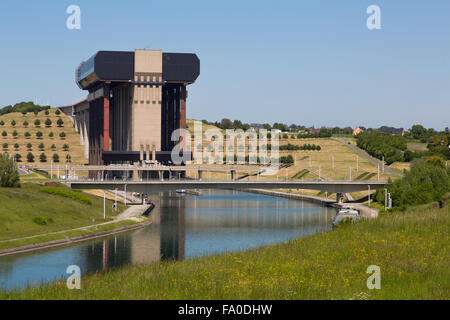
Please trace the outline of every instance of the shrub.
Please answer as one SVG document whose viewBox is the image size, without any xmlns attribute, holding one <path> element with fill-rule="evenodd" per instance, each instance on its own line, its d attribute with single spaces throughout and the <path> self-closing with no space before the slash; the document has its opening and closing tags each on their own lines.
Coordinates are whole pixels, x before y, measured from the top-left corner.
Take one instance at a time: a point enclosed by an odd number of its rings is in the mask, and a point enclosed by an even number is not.
<svg viewBox="0 0 450 320">
<path fill-rule="evenodd" d="M 30 151 L 27 155 L 27 161 L 30 162 L 34 162 L 34 156 Z"/>
<path fill-rule="evenodd" d="M 42 162 L 46 162 L 47 158 L 47 156 L 43 153 L 41 153 L 40 158 L 41 163 Z"/>
<path fill-rule="evenodd" d="M 37 127 L 39 127 L 41 123 L 39 119 L 37 119 L 34 121 L 34 125 Z"/>
<path fill-rule="evenodd" d="M 63 132 L 62 131 L 59 135 L 61 139 L 64 139 L 66 136 L 67 135 Z"/>
<path fill-rule="evenodd" d="M 51 149 L 54 149 L 52 150 L 56 149 L 56 145 L 54 144 L 52 144 L 51 147 Z"/>
<path fill-rule="evenodd" d="M 29 132 L 25 132 L 24 136 L 28 139 L 31 135 Z"/>
<path fill-rule="evenodd" d="M 11 124 L 13 127 L 16 126 L 16 122 L 17 121 L 13 120 L 12 119 Z"/>
<path fill-rule="evenodd" d="M 18 137 L 18 133 L 17 130 L 14 130 L 12 134 L 14 138 L 17 138 Z"/>
<path fill-rule="evenodd" d="M 14 157 L 16 162 L 19 162 L 21 158 L 21 155 L 19 154 L 15 154 Z"/>
<path fill-rule="evenodd" d="M 2 147 L 3 145 L 3 149 L 8 149 L 8 145 L 9 147 L 8 143 L 3 143 Z"/>
<path fill-rule="evenodd" d="M 50 138 L 53 138 L 54 137 L 54 133 L 52 132 L 50 132 L 49 135 Z"/>
<path fill-rule="evenodd" d="M 52 124 L 52 122 L 48 117 L 45 121 L 45 125 L 48 127 L 50 127 Z"/>
<path fill-rule="evenodd" d="M 57 121 L 57 123 L 58 127 L 59 127 L 63 126 L 64 123 L 62 119 L 60 117 Z"/>
<path fill-rule="evenodd" d="M 18 171 L 16 165 L 13 160 L 12 158 L 5 154 L 0 154 L 0 186 L 3 187 L 20 187 L 20 181 Z"/>
<path fill-rule="evenodd" d="M 45 115 L 49 115 L 49 111 L 47 110 L 45 110 Z"/>
<path fill-rule="evenodd" d="M 27 149 L 31 150 L 32 148 L 32 144 L 30 143 L 27 144 Z"/>
<path fill-rule="evenodd" d="M 43 135 L 44 134 L 40 131 L 39 131 L 37 133 L 36 131 L 36 136 L 38 139 L 42 139 L 41 138 Z"/>
<path fill-rule="evenodd" d="M 39 111 L 37 110 L 35 110 L 34 113 L 36 116 L 38 115 Z"/>
<path fill-rule="evenodd" d="M 2 134 L 3 137 L 6 137 L 7 136 L 7 132 L 5 131 L 3 131 Z"/>
<path fill-rule="evenodd" d="M 61 112 L 60 112 L 58 108 L 55 112 L 55 115 L 60 115 Z"/>
<path fill-rule="evenodd" d="M 0 126 L 4 126 L 4 124 L 5 124 L 3 120 L 0 121 Z"/>
<path fill-rule="evenodd" d="M 68 198 L 75 200 L 81 203 L 91 205 L 92 203 L 91 199 L 87 196 L 83 194 L 71 191 L 63 188 L 57 187 L 42 187 L 39 191 L 44 192 L 50 194 L 56 195 Z"/>
<path fill-rule="evenodd" d="M 47 225 L 51 223 L 53 223 L 53 219 L 49 217 L 48 217 L 37 216 L 33 218 L 33 222 L 39 225 Z"/>
<path fill-rule="evenodd" d="M 39 149 L 43 150 L 45 147 L 44 143 L 40 143 L 38 147 Z"/>
<path fill-rule="evenodd" d="M 20 144 L 16 143 L 15 142 L 14 147 L 17 151 L 19 149 L 19 145 Z"/>
<path fill-rule="evenodd" d="M 70 150 L 69 149 L 69 145 L 68 144 L 64 144 L 63 146 L 63 150 L 66 151 Z"/>
<path fill-rule="evenodd" d="M 53 153 L 53 161 L 55 162 L 59 162 L 59 156 L 56 152 L 54 155 Z"/>
<path fill-rule="evenodd" d="M 411 166 L 411 170 L 407 172 L 402 179 L 397 180 L 388 187 L 393 203 L 393 207 L 403 209 L 409 206 L 431 203 L 431 202 L 436 201 L 440 202 L 443 201 L 443 196 L 450 191 L 450 187 L 449 176 L 446 170 L 439 165 L 434 165 L 423 160 L 414 160 Z M 384 203 L 384 190 L 378 190 L 375 195 L 376 202 Z"/>
<path fill-rule="evenodd" d="M 23 124 L 24 127 L 28 127 L 29 124 L 28 121 L 24 121 Z"/>
<path fill-rule="evenodd" d="M 20 112 L 23 114 L 21 115 L 25 115 L 24 116 L 28 113 L 25 111 Z"/>
</svg>

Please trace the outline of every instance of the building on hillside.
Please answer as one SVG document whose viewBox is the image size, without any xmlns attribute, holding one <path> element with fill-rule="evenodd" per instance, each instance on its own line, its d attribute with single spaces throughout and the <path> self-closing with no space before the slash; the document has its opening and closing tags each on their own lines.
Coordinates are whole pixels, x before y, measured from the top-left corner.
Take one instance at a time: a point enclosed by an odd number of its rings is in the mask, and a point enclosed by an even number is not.
<svg viewBox="0 0 450 320">
<path fill-rule="evenodd" d="M 353 135 L 355 136 L 362 132 L 364 132 L 368 130 L 365 127 L 361 126 L 357 127 L 357 128 L 353 130 Z"/>
</svg>

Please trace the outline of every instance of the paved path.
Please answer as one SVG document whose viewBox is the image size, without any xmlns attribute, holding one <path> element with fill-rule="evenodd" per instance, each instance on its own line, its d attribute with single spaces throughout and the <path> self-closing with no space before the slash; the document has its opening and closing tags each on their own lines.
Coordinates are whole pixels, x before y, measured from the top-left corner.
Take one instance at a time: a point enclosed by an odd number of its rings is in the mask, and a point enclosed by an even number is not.
<svg viewBox="0 0 450 320">
<path fill-rule="evenodd" d="M 374 158 L 368 154 L 368 153 L 361 149 L 351 144 L 344 140 L 337 138 L 332 138 L 344 144 L 358 154 L 369 161 L 376 166 L 380 165 L 380 171 L 382 167 L 382 164 L 380 160 Z M 395 172 L 393 171 L 385 165 L 385 174 L 391 175 L 399 177 L 403 177 L 403 175 Z"/>
</svg>

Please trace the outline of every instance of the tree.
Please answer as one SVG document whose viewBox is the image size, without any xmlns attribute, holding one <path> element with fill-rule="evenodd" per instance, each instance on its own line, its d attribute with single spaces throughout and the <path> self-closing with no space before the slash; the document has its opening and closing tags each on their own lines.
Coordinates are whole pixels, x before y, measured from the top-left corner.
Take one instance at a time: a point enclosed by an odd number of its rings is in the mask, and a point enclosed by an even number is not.
<svg viewBox="0 0 450 320">
<path fill-rule="evenodd" d="M 43 153 L 41 153 L 40 158 L 41 163 L 42 162 L 46 162 L 47 158 L 45 154 Z"/>
<path fill-rule="evenodd" d="M 63 150 L 66 151 L 70 150 L 69 149 L 69 145 L 68 144 L 64 144 L 63 146 Z"/>
<path fill-rule="evenodd" d="M 54 144 L 52 144 L 51 147 L 51 149 L 55 150 L 56 149 L 56 145 Z"/>
<path fill-rule="evenodd" d="M 39 119 L 37 119 L 34 121 L 34 125 L 37 127 L 39 127 L 41 123 Z"/>
<path fill-rule="evenodd" d="M 33 144 L 29 143 L 26 145 L 28 150 L 31 150 L 32 149 L 32 145 Z"/>
<path fill-rule="evenodd" d="M 28 132 L 25 132 L 24 136 L 28 139 L 30 139 L 28 138 L 32 135 Z"/>
<path fill-rule="evenodd" d="M 34 162 L 34 156 L 30 151 L 27 155 L 27 161 L 30 162 Z"/>
<path fill-rule="evenodd" d="M 59 162 L 59 155 L 56 153 L 54 153 L 53 156 L 53 161 L 55 162 Z"/>
<path fill-rule="evenodd" d="M 28 121 L 24 121 L 23 124 L 24 127 L 27 128 L 29 124 Z"/>
<path fill-rule="evenodd" d="M 50 127 L 52 124 L 52 122 L 48 117 L 45 121 L 45 125 L 48 127 Z"/>
<path fill-rule="evenodd" d="M 5 154 L 0 154 L 0 186 L 3 187 L 20 187 L 20 182 L 17 167 L 12 158 Z"/>
<path fill-rule="evenodd" d="M 59 135 L 61 139 L 64 139 L 66 136 L 67 135 L 63 132 L 62 131 Z"/>
<path fill-rule="evenodd" d="M 427 159 L 426 163 L 430 164 L 437 167 L 441 167 L 441 168 L 445 169 L 445 160 L 441 157 L 438 156 L 434 156 Z"/>
<path fill-rule="evenodd" d="M 17 121 L 13 120 L 12 119 L 11 124 L 14 128 L 16 126 L 16 122 Z"/>
<path fill-rule="evenodd" d="M 45 110 L 45 115 L 49 115 L 49 111 L 47 110 Z"/>
<path fill-rule="evenodd" d="M 43 135 L 44 134 L 40 131 L 39 131 L 37 133 L 36 131 L 36 136 L 38 139 L 42 139 L 41 138 Z"/>
<path fill-rule="evenodd" d="M 14 130 L 12 134 L 14 138 L 17 138 L 18 137 L 18 133 L 17 130 Z"/>
<path fill-rule="evenodd" d="M 3 120 L 0 121 L 0 126 L 4 126 L 4 124 L 5 124 Z"/>
<path fill-rule="evenodd" d="M 34 113 L 36 116 L 38 115 L 39 111 L 37 110 L 35 110 Z"/>
<path fill-rule="evenodd" d="M 16 143 L 15 142 L 14 147 L 17 151 L 19 149 L 19 145 L 20 144 Z"/>
<path fill-rule="evenodd" d="M 22 156 L 19 154 L 15 154 L 14 157 L 15 161 L 18 162 L 19 162 Z"/>
<path fill-rule="evenodd" d="M 23 111 L 21 112 L 24 117 L 27 113 L 26 111 L 25 111 Z"/>
<path fill-rule="evenodd" d="M 3 149 L 8 149 L 8 145 L 9 147 L 8 143 L 3 143 L 2 147 L 3 145 Z"/>
<path fill-rule="evenodd" d="M 60 117 L 57 121 L 57 123 L 58 127 L 62 127 L 64 123 L 62 119 Z"/>
<path fill-rule="evenodd" d="M 50 138 L 53 138 L 54 137 L 54 133 L 52 132 L 50 132 L 49 135 Z"/>
<path fill-rule="evenodd" d="M 230 119 L 226 118 L 223 118 L 220 123 L 220 128 L 225 129 L 230 129 L 232 127 L 232 123 Z"/>
<path fill-rule="evenodd" d="M 70 154 L 67 154 L 66 157 L 66 162 L 69 163 L 71 162 L 71 158 Z"/>
<path fill-rule="evenodd" d="M 56 115 L 60 115 L 60 113 L 61 113 L 59 109 L 56 109 L 55 114 Z"/>
<path fill-rule="evenodd" d="M 38 147 L 41 151 L 45 148 L 45 147 L 44 143 L 40 143 Z"/>
<path fill-rule="evenodd" d="M 2 134 L 3 137 L 7 137 L 7 132 L 5 131 L 3 131 Z"/>
</svg>

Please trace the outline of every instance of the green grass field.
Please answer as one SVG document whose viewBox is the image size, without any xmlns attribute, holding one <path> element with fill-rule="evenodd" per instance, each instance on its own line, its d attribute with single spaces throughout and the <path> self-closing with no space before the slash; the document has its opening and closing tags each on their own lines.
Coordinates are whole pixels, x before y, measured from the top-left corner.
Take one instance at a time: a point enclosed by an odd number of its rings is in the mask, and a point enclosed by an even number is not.
<svg viewBox="0 0 450 320">
<path fill-rule="evenodd" d="M 119 269 L 82 277 L 81 290 L 68 290 L 63 282 L 31 288 L 24 291 L 0 292 L 0 299 L 450 299 L 449 243 L 450 239 L 450 206 L 441 209 L 426 207 L 411 209 L 406 212 L 384 215 L 375 220 L 363 221 L 353 225 L 343 225 L 331 231 L 277 245 L 235 253 L 229 253 L 177 262 L 166 262 L 149 265 L 129 266 Z M 368 290 L 366 283 L 368 276 L 366 269 L 373 264 L 381 268 L 381 290 Z"/>
<path fill-rule="evenodd" d="M 76 228 L 94 224 L 91 219 L 95 219 L 96 224 L 103 222 L 103 199 L 88 194 L 84 194 L 91 199 L 92 205 L 81 203 L 76 200 L 56 195 L 45 193 L 40 191 L 41 185 L 34 183 L 22 183 L 22 188 L 0 188 L 0 234 L 0 248 L 13 247 L 13 245 L 2 242 L 4 240 L 20 238 Z M 111 208 L 113 201 L 107 200 L 106 207 L 107 221 L 111 221 Z M 36 217 L 43 217 L 50 221 L 47 225 L 40 225 L 32 220 Z M 123 205 L 118 204 L 119 212 L 125 209 Z"/>
</svg>

